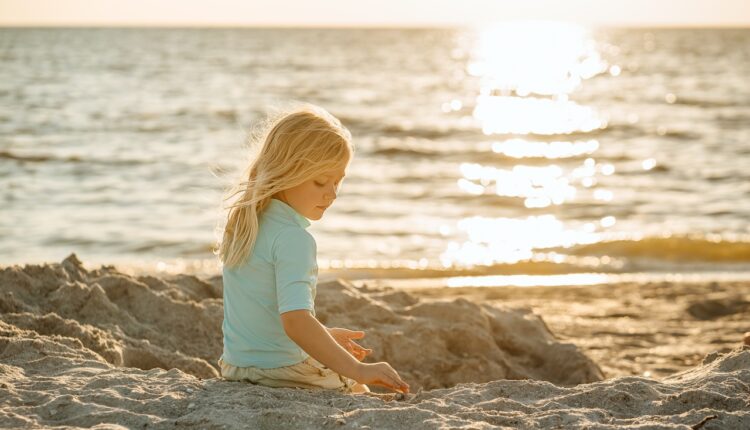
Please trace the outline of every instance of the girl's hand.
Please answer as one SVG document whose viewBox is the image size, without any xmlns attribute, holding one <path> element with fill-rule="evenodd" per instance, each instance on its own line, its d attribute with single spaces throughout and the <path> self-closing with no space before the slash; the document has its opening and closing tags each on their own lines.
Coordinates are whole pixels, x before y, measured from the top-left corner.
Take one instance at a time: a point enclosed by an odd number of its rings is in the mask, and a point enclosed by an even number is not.
<svg viewBox="0 0 750 430">
<path fill-rule="evenodd" d="M 359 361 L 361 361 L 368 355 L 372 353 L 372 349 L 365 348 L 353 341 L 352 339 L 360 339 L 365 336 L 365 332 L 361 331 L 354 331 L 342 328 L 327 328 L 328 331 L 335 340 L 340 345 Z"/>
<path fill-rule="evenodd" d="M 395 370 L 386 362 L 372 363 L 374 364 L 364 363 L 359 363 L 358 376 L 354 379 L 361 384 L 371 384 L 383 386 L 394 391 L 398 391 L 402 393 L 409 393 L 409 385 L 403 381 Z"/>
</svg>

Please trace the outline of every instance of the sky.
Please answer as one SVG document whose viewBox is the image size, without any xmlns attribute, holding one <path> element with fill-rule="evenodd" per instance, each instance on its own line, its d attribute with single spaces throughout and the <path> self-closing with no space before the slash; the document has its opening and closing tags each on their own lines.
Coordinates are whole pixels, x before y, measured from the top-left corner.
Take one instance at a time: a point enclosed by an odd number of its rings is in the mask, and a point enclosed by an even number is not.
<svg viewBox="0 0 750 430">
<path fill-rule="evenodd" d="M 0 0 L 0 26 L 55 25 L 71 25 L 100 26 L 105 25 L 146 26 L 301 26 L 305 27 L 392 26 L 456 26 L 489 24 L 500 21 L 517 20 L 556 20 L 588 25 L 615 26 L 714 26 L 750 27 L 750 0 L 200 0 Z"/>
</svg>

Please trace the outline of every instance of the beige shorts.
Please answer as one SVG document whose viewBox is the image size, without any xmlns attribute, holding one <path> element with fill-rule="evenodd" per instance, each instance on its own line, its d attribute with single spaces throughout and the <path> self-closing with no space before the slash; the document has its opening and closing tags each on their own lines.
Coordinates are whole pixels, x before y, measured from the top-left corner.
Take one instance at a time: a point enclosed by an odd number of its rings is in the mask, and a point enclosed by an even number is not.
<svg viewBox="0 0 750 430">
<path fill-rule="evenodd" d="M 243 381 L 270 387 L 293 387 L 313 389 L 321 388 L 338 390 L 345 393 L 359 392 L 356 381 L 341 375 L 326 367 L 312 357 L 308 357 L 305 361 L 289 366 L 265 369 L 254 367 L 238 367 L 225 362 L 220 358 L 218 362 L 221 370 L 221 376 L 225 379 L 231 381 Z"/>
</svg>

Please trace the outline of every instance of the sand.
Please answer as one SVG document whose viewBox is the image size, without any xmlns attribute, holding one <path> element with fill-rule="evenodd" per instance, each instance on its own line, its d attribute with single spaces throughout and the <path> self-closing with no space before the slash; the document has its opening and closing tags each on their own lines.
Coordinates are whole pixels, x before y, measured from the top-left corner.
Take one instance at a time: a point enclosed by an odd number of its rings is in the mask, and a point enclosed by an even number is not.
<svg viewBox="0 0 750 430">
<path fill-rule="evenodd" d="M 560 341 L 573 343 L 598 364 L 607 378 L 636 375 L 656 377 L 664 377 L 700 364 L 706 355 L 715 351 L 728 352 L 743 342 L 743 332 L 750 330 L 750 283 L 725 282 L 689 283 L 625 283 L 609 285 L 576 287 L 476 288 L 437 288 L 404 290 L 423 299 L 445 299 L 462 298 L 474 301 L 527 309 L 543 317 L 546 324 Z"/>
<path fill-rule="evenodd" d="M 318 317 L 327 325 L 366 330 L 364 345 L 376 350 L 367 361 L 389 360 L 416 392 L 402 399 L 348 395 L 318 390 L 276 389 L 220 380 L 215 362 L 221 353 L 221 277 L 202 279 L 191 276 L 129 276 L 110 266 L 87 271 L 73 254 L 61 263 L 5 267 L 0 272 L 0 427 L 203 428 L 558 428 L 591 426 L 595 428 L 750 428 L 750 347 L 742 345 L 743 333 L 749 331 L 749 285 L 697 284 L 620 285 L 603 287 L 396 290 L 373 282 L 355 283 L 340 279 L 320 283 L 316 303 Z"/>
</svg>

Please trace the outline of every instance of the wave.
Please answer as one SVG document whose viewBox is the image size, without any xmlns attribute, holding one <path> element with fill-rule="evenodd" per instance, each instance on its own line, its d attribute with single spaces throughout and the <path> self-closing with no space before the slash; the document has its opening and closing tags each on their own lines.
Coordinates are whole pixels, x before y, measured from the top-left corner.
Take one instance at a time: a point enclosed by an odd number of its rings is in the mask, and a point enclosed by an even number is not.
<svg viewBox="0 0 750 430">
<path fill-rule="evenodd" d="M 405 124 L 386 124 L 380 125 L 359 121 L 363 130 L 386 136 L 401 137 L 412 137 L 430 139 L 434 139 L 464 137 L 473 138 L 485 136 L 481 129 L 475 126 L 455 125 L 437 125 L 423 124 L 419 125 Z M 594 138 L 606 135 L 620 137 L 652 135 L 656 132 L 637 125 L 625 123 L 611 123 L 603 127 L 587 131 L 580 130 L 567 133 L 553 133 L 549 134 L 532 132 L 524 134 L 510 133 L 491 133 L 491 138 L 501 140 L 515 138 L 519 138 L 543 142 L 549 142 L 561 140 L 582 140 Z M 674 130 L 664 130 L 664 136 L 692 140 L 702 137 L 698 134 Z"/>
<path fill-rule="evenodd" d="M 681 97 L 677 97 L 674 103 L 680 105 L 702 107 L 734 107 L 739 105 L 731 100 L 713 100 L 680 96 Z"/>
<path fill-rule="evenodd" d="M 546 156 L 539 152 L 526 154 L 522 153 L 510 155 L 494 151 L 490 144 L 483 146 L 468 143 L 464 145 L 447 145 L 437 144 L 429 146 L 425 145 L 416 146 L 407 144 L 396 146 L 390 144 L 371 149 L 367 154 L 376 156 L 414 158 L 437 158 L 446 157 L 463 161 L 489 162 L 489 161 L 512 165 L 521 164 L 538 164 L 563 163 L 570 161 L 583 160 L 590 157 L 595 157 L 600 161 L 620 162 L 633 161 L 633 157 L 623 154 L 596 154 L 595 150 L 583 151 L 555 156 Z M 532 140 L 528 140 L 529 146 L 534 144 L 545 143 Z M 659 164 L 653 170 L 662 170 L 663 166 Z M 550 148 L 549 153 L 554 153 L 554 148 Z"/>
<path fill-rule="evenodd" d="M 682 236 L 673 236 L 669 237 L 649 237 L 637 240 L 615 240 L 577 246 L 558 250 L 564 254 L 578 256 L 603 256 L 618 257 L 630 259 L 646 259 L 684 263 L 700 262 L 719 263 L 750 263 L 750 242 L 721 240 L 716 241 L 705 238 Z"/>
<path fill-rule="evenodd" d="M 110 160 L 98 158 L 83 158 L 77 155 L 65 156 L 59 156 L 51 154 L 19 154 L 8 151 L 0 151 L 0 160 L 3 159 L 24 162 L 42 163 L 47 162 L 79 163 L 88 164 L 98 164 L 120 166 L 125 166 L 156 163 L 156 161 L 143 159 L 110 159 Z"/>
<path fill-rule="evenodd" d="M 685 140 L 697 140 L 703 137 L 701 133 L 684 130 L 671 130 L 667 129 L 667 130 L 661 132 L 657 132 L 660 136 L 665 137 L 676 139 Z"/>
<path fill-rule="evenodd" d="M 62 157 L 57 157 L 52 155 L 44 154 L 36 154 L 26 155 L 16 154 L 9 151 L 0 151 L 0 159 L 4 159 L 25 162 L 40 162 L 55 161 L 78 162 L 82 161 L 80 157 L 76 156 Z"/>
<path fill-rule="evenodd" d="M 435 264 L 420 265 L 418 261 L 406 260 L 361 262 L 351 261 L 346 265 L 337 260 L 322 260 L 322 267 L 341 276 L 356 278 L 378 277 L 401 278 L 425 278 L 475 276 L 520 275 L 560 275 L 590 273 L 613 274 L 658 273 L 743 273 L 745 277 L 750 276 L 748 264 L 750 260 L 750 242 L 732 241 L 714 241 L 707 239 L 684 237 L 655 238 L 635 240 L 616 240 L 563 248 L 537 249 L 531 259 L 505 263 L 501 262 L 485 265 L 453 265 L 446 267 Z"/>
<path fill-rule="evenodd" d="M 380 147 L 382 148 L 377 148 L 371 151 L 369 154 L 381 156 L 395 156 L 418 157 L 435 157 L 449 155 L 454 151 L 439 151 L 427 149 L 406 148 L 390 147 Z M 476 151 L 455 151 L 456 154 L 465 154 Z"/>
<path fill-rule="evenodd" d="M 377 131 L 385 135 L 392 136 L 403 136 L 418 137 L 430 139 L 434 139 L 459 136 L 460 135 L 464 135 L 468 133 L 477 134 L 481 132 L 480 130 L 466 129 L 451 127 L 441 127 L 419 126 L 415 127 L 407 125 L 395 124 L 389 124 L 378 127 Z"/>
</svg>

